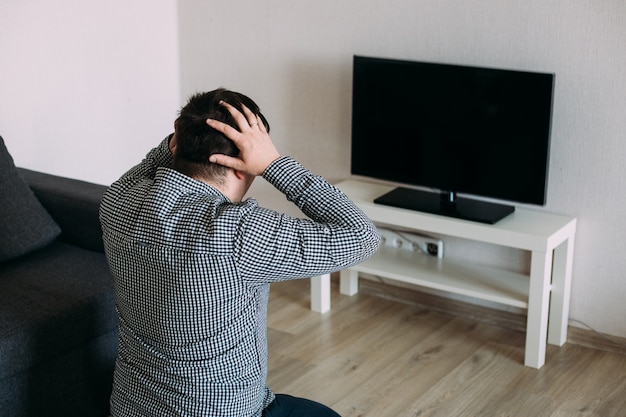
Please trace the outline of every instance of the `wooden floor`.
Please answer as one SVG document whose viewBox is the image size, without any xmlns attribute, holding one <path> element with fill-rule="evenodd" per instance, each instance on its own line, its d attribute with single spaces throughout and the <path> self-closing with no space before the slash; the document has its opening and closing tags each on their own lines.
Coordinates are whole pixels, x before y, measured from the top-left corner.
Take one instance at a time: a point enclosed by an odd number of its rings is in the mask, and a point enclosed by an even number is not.
<svg viewBox="0 0 626 417">
<path fill-rule="evenodd" d="M 440 313 L 412 304 L 393 301 L 362 293 L 351 297 L 340 295 L 333 280 L 332 310 L 322 315 L 309 310 L 309 281 L 302 280 L 273 284 L 270 299 L 268 322 L 269 348 L 270 353 L 268 384 L 275 392 L 310 398 L 330 406 L 344 417 L 411 417 L 440 416 L 444 417 L 503 416 L 521 417 L 626 416 L 626 355 L 598 350 L 569 343 L 560 348 L 548 346 L 546 365 L 539 370 L 523 367 L 524 332 Z"/>
</svg>

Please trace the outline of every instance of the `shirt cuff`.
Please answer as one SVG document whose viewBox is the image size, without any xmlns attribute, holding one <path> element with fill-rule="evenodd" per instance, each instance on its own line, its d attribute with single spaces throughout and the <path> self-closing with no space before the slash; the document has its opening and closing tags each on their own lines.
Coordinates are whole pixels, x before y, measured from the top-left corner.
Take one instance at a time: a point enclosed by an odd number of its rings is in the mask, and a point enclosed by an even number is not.
<svg viewBox="0 0 626 417">
<path fill-rule="evenodd" d="M 288 194 L 291 187 L 302 180 L 303 177 L 311 173 L 298 162 L 290 156 L 282 156 L 270 164 L 263 173 L 262 177 L 280 191 L 285 194 Z"/>
</svg>

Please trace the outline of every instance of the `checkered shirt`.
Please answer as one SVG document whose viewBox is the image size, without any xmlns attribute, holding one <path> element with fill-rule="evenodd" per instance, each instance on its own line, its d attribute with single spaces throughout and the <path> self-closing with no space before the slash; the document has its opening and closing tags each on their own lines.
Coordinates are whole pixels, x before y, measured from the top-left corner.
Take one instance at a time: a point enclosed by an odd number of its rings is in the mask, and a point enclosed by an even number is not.
<svg viewBox="0 0 626 417">
<path fill-rule="evenodd" d="M 262 175 L 310 218 L 300 219 L 259 207 L 253 198 L 234 204 L 213 187 L 172 170 L 168 137 L 143 160 L 109 188 L 102 201 L 100 212 L 106 254 L 114 277 L 119 319 L 119 351 L 115 369 L 111 408 L 112 417 L 169 416 L 259 416 L 275 395 L 266 387 L 267 365 L 267 342 L 266 327 L 269 284 L 276 281 L 308 277 L 346 268 L 369 257 L 378 248 L 379 236 L 371 222 L 344 194 L 320 177 L 314 175 L 290 157 L 280 157 Z"/>
</svg>

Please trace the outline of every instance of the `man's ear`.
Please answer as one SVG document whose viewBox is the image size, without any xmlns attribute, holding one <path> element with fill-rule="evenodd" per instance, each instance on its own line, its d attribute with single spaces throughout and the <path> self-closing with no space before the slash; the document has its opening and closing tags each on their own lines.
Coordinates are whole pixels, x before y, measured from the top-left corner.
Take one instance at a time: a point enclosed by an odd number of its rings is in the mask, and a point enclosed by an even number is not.
<svg viewBox="0 0 626 417">
<path fill-rule="evenodd" d="M 176 136 L 176 134 L 174 134 L 170 137 L 169 144 L 169 148 L 172 155 L 176 154 L 175 153 L 177 141 Z"/>
<path fill-rule="evenodd" d="M 237 178 L 237 179 L 241 180 L 245 178 L 245 174 L 244 172 L 239 170 L 233 169 L 234 174 Z"/>
</svg>

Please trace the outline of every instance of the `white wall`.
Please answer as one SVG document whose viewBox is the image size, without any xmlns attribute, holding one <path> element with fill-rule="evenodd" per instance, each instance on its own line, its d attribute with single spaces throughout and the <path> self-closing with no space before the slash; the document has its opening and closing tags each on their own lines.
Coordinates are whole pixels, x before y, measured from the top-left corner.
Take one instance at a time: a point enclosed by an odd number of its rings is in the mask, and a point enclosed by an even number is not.
<svg viewBox="0 0 626 417">
<path fill-rule="evenodd" d="M 176 0 L 93 1 L 63 0 L 3 0 L 0 4 L 0 132 L 18 165 L 104 184 L 110 183 L 145 155 L 147 149 L 170 132 L 180 103 Z"/>
<path fill-rule="evenodd" d="M 321 0 L 310 2 L 282 0 L 232 1 L 179 0 L 182 89 L 184 95 L 221 86 L 241 91 L 256 99 L 272 123 L 272 136 L 282 152 L 292 154 L 313 170 L 335 181 L 349 176 L 351 61 L 354 54 L 555 72 L 557 77 L 549 190 L 547 210 L 574 215 L 579 218 L 574 275 L 571 316 L 609 334 L 626 336 L 626 278 L 625 196 L 626 118 L 626 3 L 622 0 L 591 1 L 587 0 Z M 483 257 L 484 262 L 526 268 L 528 255 L 446 239 L 448 255 L 463 258 Z M 256 196 L 263 203 L 284 209 L 283 199 L 257 180 Z"/>
</svg>

